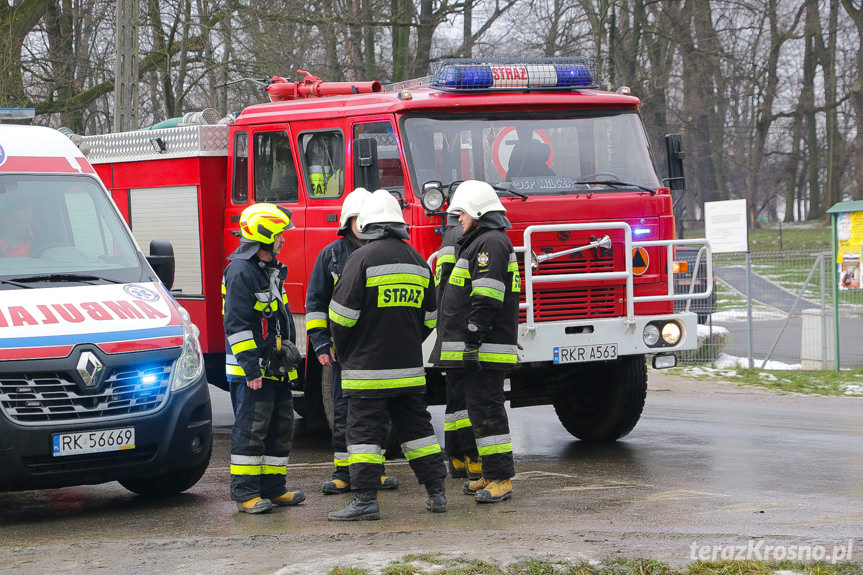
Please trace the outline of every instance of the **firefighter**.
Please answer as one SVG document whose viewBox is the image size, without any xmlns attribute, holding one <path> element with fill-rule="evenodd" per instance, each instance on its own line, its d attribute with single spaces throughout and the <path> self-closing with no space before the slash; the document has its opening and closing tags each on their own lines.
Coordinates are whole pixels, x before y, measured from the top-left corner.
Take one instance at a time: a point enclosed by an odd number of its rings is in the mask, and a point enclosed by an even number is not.
<svg viewBox="0 0 863 575">
<path fill-rule="evenodd" d="M 352 488 L 357 494 L 347 508 L 329 514 L 329 520 L 351 521 L 380 519 L 376 490 L 380 490 L 387 417 L 391 420 L 405 457 L 428 494 L 427 509 L 438 513 L 447 511 L 443 479 L 447 473 L 441 449 L 436 439 L 425 397 L 425 373 L 421 344 L 436 325 L 435 291 L 429 267 L 416 250 L 407 243 L 407 228 L 398 201 L 387 190 L 378 190 L 363 205 L 358 217 L 359 237 L 369 242 L 353 254 L 335 288 L 329 311 L 332 335 L 342 366 L 342 390 L 348 399 L 347 438 Z"/>
<path fill-rule="evenodd" d="M 334 287 L 342 274 L 349 256 L 366 242 L 357 237 L 356 217 L 362 204 L 372 195 L 365 188 L 357 188 L 345 198 L 340 215 L 338 235 L 343 236 L 328 245 L 318 255 L 310 277 L 306 300 L 306 327 L 312 349 L 322 367 L 322 384 L 331 386 L 333 407 L 332 440 L 334 455 L 334 469 L 331 479 L 323 483 L 321 491 L 325 494 L 343 493 L 350 490 L 350 473 L 345 435 L 347 420 L 347 399 L 342 395 L 341 378 L 341 367 L 335 356 L 327 318 Z M 397 489 L 398 479 L 382 475 L 381 480 L 381 489 Z"/>
<path fill-rule="evenodd" d="M 231 439 L 231 496 L 241 513 L 263 513 L 277 506 L 294 506 L 306 499 L 302 491 L 288 491 L 286 487 L 286 471 L 293 435 L 293 407 L 290 380 L 297 380 L 296 367 L 301 357 L 295 346 L 295 329 L 284 289 L 287 269 L 277 258 L 284 242 L 282 231 L 292 227 L 290 211 L 274 204 L 258 203 L 245 208 L 240 217 L 241 244 L 228 258 L 229 262 L 223 277 L 222 293 L 226 340 L 226 368 L 235 415 Z"/>
<path fill-rule="evenodd" d="M 517 336 L 519 305 L 520 277 L 513 247 L 505 231 L 511 227 L 505 215 L 506 211 L 490 184 L 474 180 L 468 180 L 459 185 L 448 209 L 449 213 L 458 214 L 464 236 L 458 242 L 458 257 L 443 292 L 437 341 L 432 356 L 433 363 L 447 371 L 448 378 L 464 391 L 467 410 L 481 460 L 482 478 L 465 482 L 463 491 L 476 497 L 477 502 L 491 503 L 505 500 L 511 496 L 514 464 L 503 390 L 505 373 L 517 363 Z"/>
<path fill-rule="evenodd" d="M 446 373 L 446 401 L 444 429 L 445 433 L 445 450 L 448 457 L 450 475 L 454 478 L 480 479 L 482 473 L 473 432 L 466 408 L 464 391 L 461 387 L 462 378 L 452 376 L 449 369 Z M 442 242 L 436 258 L 435 281 L 438 310 L 441 306 L 444 290 L 457 259 L 458 240 L 462 237 L 463 231 L 457 214 L 447 214 L 447 228 L 443 235 Z"/>
</svg>

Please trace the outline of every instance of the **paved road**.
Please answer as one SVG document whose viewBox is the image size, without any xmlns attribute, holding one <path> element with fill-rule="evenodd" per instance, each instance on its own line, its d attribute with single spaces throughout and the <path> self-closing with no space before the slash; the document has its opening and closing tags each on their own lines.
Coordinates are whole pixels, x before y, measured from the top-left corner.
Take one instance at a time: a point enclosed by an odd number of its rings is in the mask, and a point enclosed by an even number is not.
<svg viewBox="0 0 863 575">
<path fill-rule="evenodd" d="M 781 319 L 753 321 L 753 353 L 755 359 L 764 359 L 774 344 L 777 337 L 781 336 L 771 359 L 790 364 L 801 364 L 802 318 L 793 316 L 784 332 L 782 330 L 785 320 Z M 863 367 L 863 318 L 856 317 L 840 316 L 840 367 Z M 747 358 L 749 335 L 746 320 L 730 322 L 726 321 L 714 322 L 715 325 L 724 327 L 732 332 L 732 342 L 724 348 L 724 352 L 730 355 Z M 829 361 L 833 360 L 833 351 L 828 351 Z M 828 329 L 832 329 L 832 317 L 828 324 Z M 760 368 L 760 363 L 755 364 Z"/>
<path fill-rule="evenodd" d="M 643 420 L 626 440 L 610 445 L 589 445 L 574 440 L 562 429 L 549 406 L 517 409 L 510 412 L 518 472 L 513 500 L 495 506 L 480 506 L 459 492 L 460 482 L 448 480 L 450 512 L 436 516 L 425 512 L 423 495 L 403 462 L 391 462 L 388 469 L 402 480 L 401 489 L 381 495 L 382 521 L 358 524 L 328 523 L 325 514 L 346 504 L 349 496 L 319 496 L 317 488 L 329 472 L 327 440 L 299 431 L 289 471 L 290 484 L 308 491 L 309 500 L 298 508 L 282 509 L 265 516 L 238 515 L 227 497 L 229 415 L 223 393 L 218 399 L 215 459 L 203 480 L 186 495 L 154 502 L 131 495 L 115 484 L 46 491 L 0 494 L 0 573 L 32 574 L 86 573 L 326 573 L 334 565 L 377 567 L 411 552 L 437 551 L 503 560 L 550 552 L 570 558 L 601 558 L 607 555 L 650 556 L 676 564 L 690 563 L 691 545 L 746 545 L 751 539 L 769 544 L 843 544 L 857 536 L 854 550 L 863 554 L 863 399 L 793 396 L 715 383 L 696 382 L 651 372 L 651 387 Z M 440 424 L 442 408 L 434 407 L 435 421 Z"/>
<path fill-rule="evenodd" d="M 787 290 L 769 279 L 752 271 L 750 279 L 750 284 L 753 300 L 772 307 L 786 313 L 794 306 L 798 294 Z M 713 273 L 721 280 L 743 295 L 747 293 L 746 266 L 716 266 Z M 794 308 L 794 313 L 798 314 L 805 309 L 820 309 L 820 304 L 802 298 Z M 813 289 L 813 285 L 810 281 L 810 289 Z"/>
</svg>

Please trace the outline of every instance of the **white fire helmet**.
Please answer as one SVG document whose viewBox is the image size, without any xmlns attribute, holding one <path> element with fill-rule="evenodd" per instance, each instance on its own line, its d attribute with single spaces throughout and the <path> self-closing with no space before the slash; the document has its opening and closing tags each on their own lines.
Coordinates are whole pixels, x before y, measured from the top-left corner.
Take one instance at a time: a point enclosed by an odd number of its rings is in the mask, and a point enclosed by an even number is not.
<svg viewBox="0 0 863 575">
<path fill-rule="evenodd" d="M 349 222 L 350 218 L 358 216 L 362 205 L 372 196 L 371 192 L 362 187 L 358 187 L 354 191 L 347 195 L 343 203 L 340 215 L 339 226 L 339 233 L 344 234 L 350 227 Z"/>
<path fill-rule="evenodd" d="M 501 202 L 494 189 L 488 183 L 475 180 L 466 180 L 457 187 L 447 211 L 451 213 L 464 212 L 473 219 L 477 220 L 487 213 L 496 212 L 506 213 L 506 209 Z"/>
<path fill-rule="evenodd" d="M 363 203 L 358 216 L 357 223 L 360 231 L 364 231 L 368 225 L 389 223 L 406 225 L 398 200 L 394 196 L 384 189 L 379 189 L 372 193 L 368 200 Z"/>
</svg>

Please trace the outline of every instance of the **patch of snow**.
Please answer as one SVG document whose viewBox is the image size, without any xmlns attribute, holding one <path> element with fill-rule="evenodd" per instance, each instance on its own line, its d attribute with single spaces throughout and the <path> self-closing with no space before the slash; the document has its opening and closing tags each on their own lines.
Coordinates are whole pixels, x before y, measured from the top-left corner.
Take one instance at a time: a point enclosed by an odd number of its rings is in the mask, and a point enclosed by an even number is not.
<svg viewBox="0 0 863 575">
<path fill-rule="evenodd" d="M 717 311 L 712 314 L 714 327 L 716 322 L 746 322 L 748 317 L 746 307 L 739 309 L 733 309 L 722 311 Z M 787 314 L 772 308 L 761 306 L 757 307 L 753 306 L 753 319 L 761 320 L 774 319 L 784 319 Z"/>
<path fill-rule="evenodd" d="M 748 368 L 748 358 L 733 356 L 722 353 L 717 358 L 714 363 L 715 367 L 721 369 Z M 764 369 L 771 370 L 802 370 L 802 364 L 787 364 L 772 360 L 768 361 Z M 760 369 L 764 359 L 753 358 L 753 367 Z"/>
<path fill-rule="evenodd" d="M 843 385 L 844 390 L 844 395 L 858 395 L 863 396 L 863 384 L 852 384 L 848 383 Z"/>
<path fill-rule="evenodd" d="M 702 324 L 697 324 L 697 336 L 706 338 L 711 336 L 711 332 L 714 336 L 728 334 L 729 330 L 723 326 L 715 325 L 712 326 L 712 332 L 710 326 Z"/>
</svg>

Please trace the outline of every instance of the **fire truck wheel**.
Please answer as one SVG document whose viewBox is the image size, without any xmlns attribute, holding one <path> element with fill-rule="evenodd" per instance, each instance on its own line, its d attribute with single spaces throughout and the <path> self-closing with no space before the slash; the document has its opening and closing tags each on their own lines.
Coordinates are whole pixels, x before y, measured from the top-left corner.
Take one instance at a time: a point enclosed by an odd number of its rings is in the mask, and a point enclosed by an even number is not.
<svg viewBox="0 0 863 575">
<path fill-rule="evenodd" d="M 647 373 L 644 355 L 622 357 L 615 361 L 587 366 L 584 371 L 574 372 L 572 386 L 553 398 L 553 405 L 560 421 L 572 435 L 584 441 L 599 442 L 615 441 L 627 435 L 638 422 L 644 406 L 647 387 Z"/>
<path fill-rule="evenodd" d="M 121 480 L 119 483 L 128 490 L 146 497 L 164 497 L 179 494 L 195 485 L 203 476 L 209 464 L 212 452 L 212 439 L 207 450 L 206 458 L 198 466 L 178 471 L 174 470 L 160 476 Z"/>
</svg>

